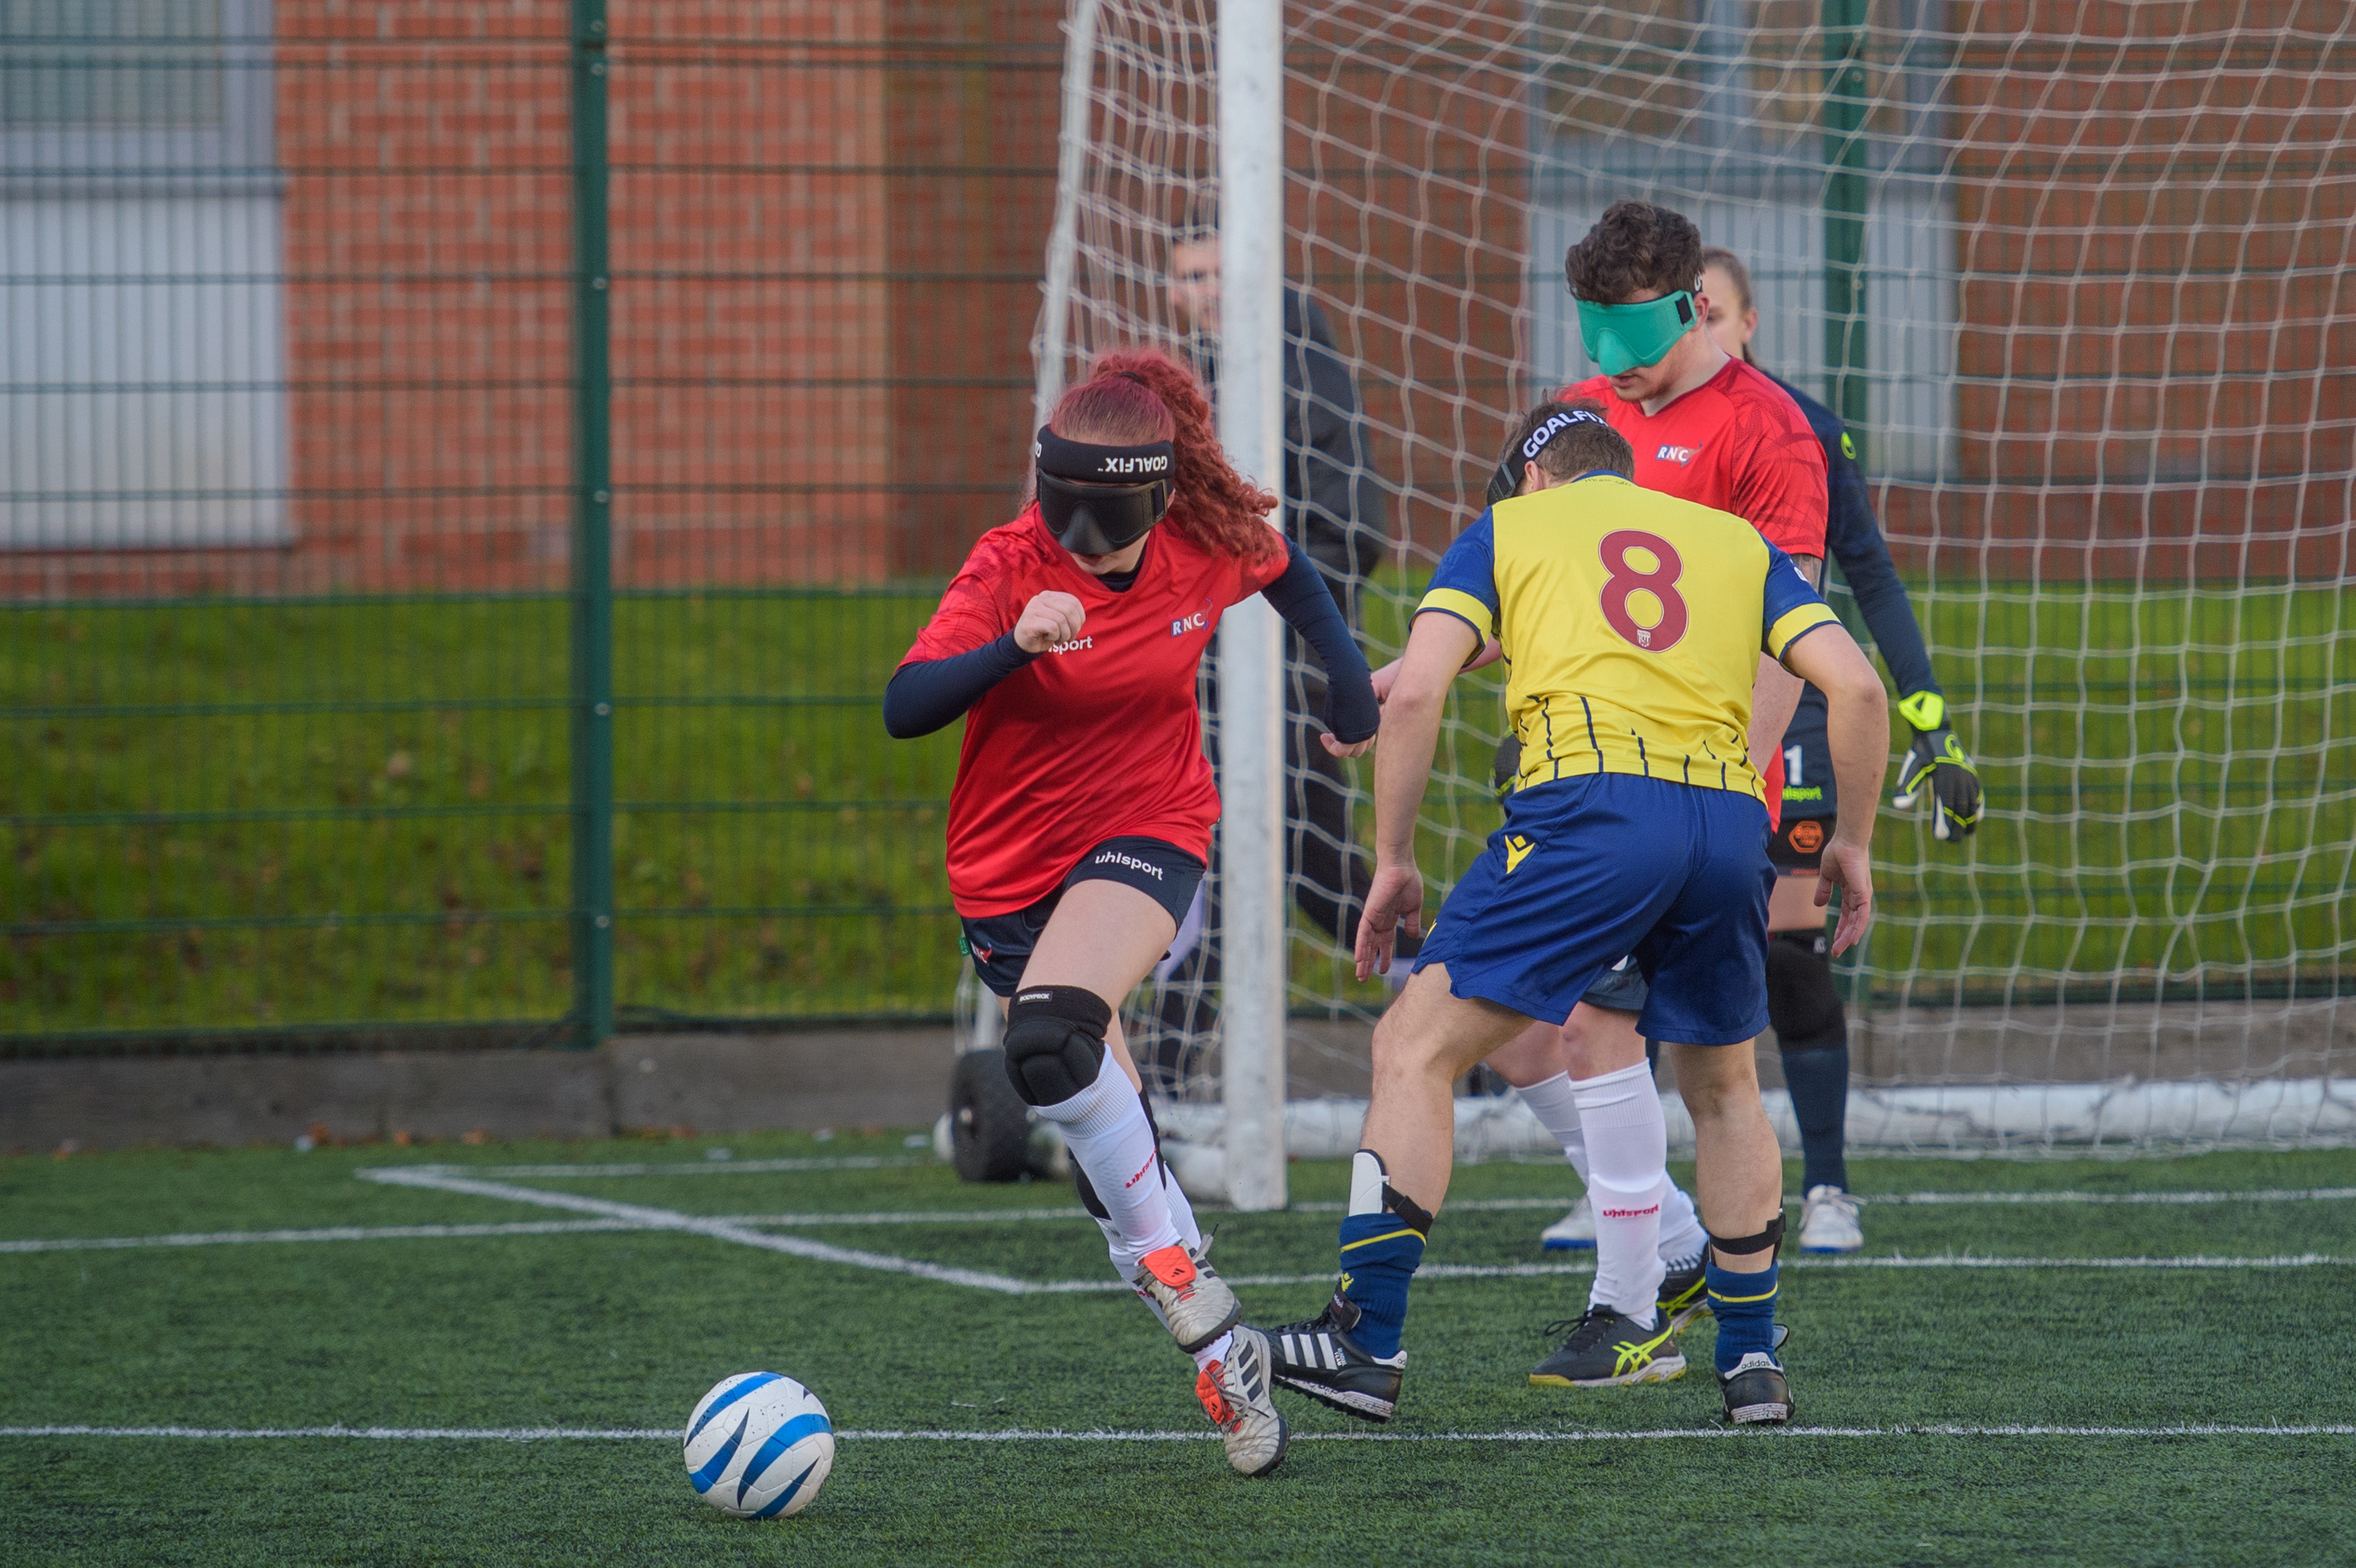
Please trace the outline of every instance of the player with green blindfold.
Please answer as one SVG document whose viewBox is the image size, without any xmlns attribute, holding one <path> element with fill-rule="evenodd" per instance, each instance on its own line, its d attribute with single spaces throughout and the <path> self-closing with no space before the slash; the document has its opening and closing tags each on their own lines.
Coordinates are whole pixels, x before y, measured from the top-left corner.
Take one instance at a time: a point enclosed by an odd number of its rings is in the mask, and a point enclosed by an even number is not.
<svg viewBox="0 0 2356 1568">
<path fill-rule="evenodd" d="M 1575 300 L 1583 345 L 1588 355 L 1608 377 L 1659 362 L 1697 325 L 1694 293 L 1689 290 L 1678 290 L 1654 300 L 1624 304 L 1601 304 L 1583 298 Z"/>
</svg>

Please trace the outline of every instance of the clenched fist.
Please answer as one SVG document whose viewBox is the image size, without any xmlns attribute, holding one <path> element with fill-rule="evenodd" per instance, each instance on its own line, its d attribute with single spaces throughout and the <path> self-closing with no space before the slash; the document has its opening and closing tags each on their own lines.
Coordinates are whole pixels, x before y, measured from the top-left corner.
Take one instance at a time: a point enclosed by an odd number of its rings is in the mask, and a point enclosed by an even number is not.
<svg viewBox="0 0 2356 1568">
<path fill-rule="evenodd" d="M 1076 595 L 1055 591 L 1044 591 L 1029 600 L 1012 633 L 1021 650 L 1034 655 L 1045 653 L 1054 645 L 1069 642 L 1079 636 L 1085 619 L 1085 608 Z"/>
</svg>

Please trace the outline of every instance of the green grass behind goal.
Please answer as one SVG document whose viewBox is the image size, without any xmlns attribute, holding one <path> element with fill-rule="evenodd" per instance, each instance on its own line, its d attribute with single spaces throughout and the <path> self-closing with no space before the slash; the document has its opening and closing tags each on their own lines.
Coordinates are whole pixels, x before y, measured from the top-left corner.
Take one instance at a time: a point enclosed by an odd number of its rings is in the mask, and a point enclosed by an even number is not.
<svg viewBox="0 0 2356 1568">
<path fill-rule="evenodd" d="M 566 609 L 560 600 L 411 599 L 0 609 L 0 1006 L 7 1035 L 555 1018 L 570 1002 Z M 1926 593 L 1935 657 L 1989 790 L 1989 818 L 1969 846 L 1933 844 L 1918 816 L 1883 818 L 1883 917 L 1870 953 L 1877 989 L 1924 1000 L 2338 992 L 2356 949 L 2356 645 L 2352 591 L 2257 586 L 2224 591 Z M 913 743 L 887 740 L 877 711 L 884 683 L 933 602 L 929 591 L 642 595 L 616 606 L 618 991 L 623 1005 L 692 1016 L 923 1018 L 946 1011 L 958 961 L 940 861 L 957 731 Z M 1425 872 L 1444 890 L 1498 821 L 1486 777 L 1500 717 L 1493 685 L 1464 682 L 1426 814 Z M 1302 930 L 1295 1002 L 1376 998 Z M 1411 597 L 1376 595 L 1366 629 L 1373 652 L 1387 657 Z"/>
</svg>

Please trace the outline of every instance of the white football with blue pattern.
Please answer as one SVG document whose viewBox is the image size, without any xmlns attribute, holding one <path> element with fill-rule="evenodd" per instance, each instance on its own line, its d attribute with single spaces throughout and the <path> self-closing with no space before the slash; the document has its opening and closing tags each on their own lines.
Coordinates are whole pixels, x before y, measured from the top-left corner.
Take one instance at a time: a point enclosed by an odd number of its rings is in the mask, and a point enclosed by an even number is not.
<svg viewBox="0 0 2356 1568">
<path fill-rule="evenodd" d="M 803 1509 L 819 1492 L 831 1468 L 835 1441 L 822 1402 L 795 1380 L 770 1371 L 734 1374 L 714 1386 L 695 1406 L 683 1437 L 684 1463 L 691 1484 L 705 1502 L 733 1516 L 760 1519 L 787 1517 Z"/>
</svg>

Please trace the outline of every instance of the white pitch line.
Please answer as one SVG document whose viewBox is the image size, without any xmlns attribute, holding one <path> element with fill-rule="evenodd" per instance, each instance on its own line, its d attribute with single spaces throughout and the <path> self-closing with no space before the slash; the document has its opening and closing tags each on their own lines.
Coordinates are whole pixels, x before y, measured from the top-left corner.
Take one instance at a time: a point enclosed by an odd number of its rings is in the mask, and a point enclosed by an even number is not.
<svg viewBox="0 0 2356 1568">
<path fill-rule="evenodd" d="M 273 1243 L 500 1237 L 681 1229 L 678 1221 L 609 1218 L 584 1221 L 206 1232 L 123 1237 L 0 1240 L 0 1254 Z M 2356 1188 L 2125 1193 L 2063 1191 L 1918 1192 L 1869 1197 L 1869 1205 L 2044 1204 L 2162 1205 L 2356 1200 Z M 703 1224 L 734 1227 L 818 1227 L 1050 1221 L 1087 1218 L 1081 1207 L 928 1211 L 839 1211 L 678 1217 Z M 2117 1260 L 1952 1260 L 1952 1266 L 2307 1266 L 2342 1261 L 2313 1253 L 2297 1259 Z M 663 1165 L 598 1167 L 469 1167 L 423 1165 L 371 1168 L 357 1173 L 369 1179 L 412 1186 L 427 1184 L 402 1175 L 470 1177 L 487 1172 L 628 1173 L 667 1170 Z M 1551 1210 L 1565 1205 L 1558 1197 L 1466 1200 L 1447 1206 L 1450 1212 Z M 1951 1260 L 1804 1258 L 1805 1266 L 1936 1266 Z M 1052 1294 L 1125 1289 L 1114 1281 L 1034 1282 L 1032 1290 Z M 1583 1268 L 1533 1264 L 1482 1270 L 1466 1277 L 1590 1272 Z M 779 1167 L 843 1168 L 838 1163 L 806 1161 L 741 1162 L 733 1168 Z M 1342 1203 L 1312 1202 L 1292 1205 L 1295 1213 L 1340 1212 Z M 1309 1276 L 1265 1275 L 1229 1283 L 1301 1284 Z M 1419 1270 L 1426 1277 L 1451 1277 L 1446 1264 Z M 890 1162 L 866 1157 L 848 1157 L 868 1166 Z M 683 1171 L 701 1172 L 704 1166 L 679 1164 Z"/>
<path fill-rule="evenodd" d="M 803 1258 L 928 1279 L 1003 1294 L 1033 1294 L 1031 1284 L 1006 1275 L 841 1247 L 788 1235 L 780 1235 L 672 1211 L 498 1183 L 417 1168 L 380 1168 L 355 1172 L 360 1177 L 378 1182 L 498 1199 L 631 1221 L 645 1229 L 681 1232 Z"/>
<path fill-rule="evenodd" d="M 2008 1257 L 1946 1254 L 1915 1257 L 1903 1254 L 1831 1257 L 1804 1254 L 1786 1259 L 1783 1266 L 1812 1271 L 1823 1269 L 2215 1269 L 2219 1270 L 2356 1265 L 2356 1257 L 2308 1253 L 2270 1256 Z M 1593 1263 L 1483 1265 L 1425 1264 L 1415 1271 L 1418 1279 L 1475 1279 L 1538 1277 L 1592 1274 Z M 1332 1270 L 1295 1275 L 1223 1275 L 1232 1286 L 1250 1286 L 1316 1284 L 1332 1280 Z M 1113 1282 L 1071 1281 L 1040 1287 L 1054 1292 L 1087 1292 L 1125 1288 Z"/>
<path fill-rule="evenodd" d="M 1979 1425 L 1943 1424 L 1876 1427 L 1792 1427 L 1741 1430 L 1717 1426 L 1631 1431 L 1360 1432 L 1293 1433 L 1292 1441 L 1419 1444 L 1550 1444 L 1711 1440 L 1869 1439 L 1910 1437 L 2145 1439 L 2198 1437 L 2356 1437 L 2356 1424 L 2187 1424 L 2146 1426 Z M 219 1441 L 318 1439 L 371 1441 L 512 1442 L 570 1441 L 681 1441 L 678 1429 L 300 1427 L 226 1429 L 221 1427 L 58 1425 L 0 1426 L 0 1438 L 79 1437 Z M 971 1431 L 909 1429 L 838 1429 L 839 1441 L 960 1443 L 1062 1442 L 1103 1444 L 1194 1443 L 1218 1440 L 1217 1432 L 1042 1428 Z"/>
<path fill-rule="evenodd" d="M 1084 1220 L 1089 1217 L 1084 1207 L 1074 1206 L 1055 1208 L 947 1211 L 910 1211 L 715 1215 L 732 1224 L 808 1227 L 944 1223 L 986 1223 L 1001 1220 L 1017 1221 Z"/>
<path fill-rule="evenodd" d="M 751 1159 L 487 1166 L 455 1164 L 426 1164 L 376 1168 L 414 1170 L 462 1176 L 552 1179 L 757 1174 L 907 1168 L 927 1163 L 921 1156 L 841 1156 Z"/>
<path fill-rule="evenodd" d="M 2046 1190 L 1959 1192 L 1920 1192 L 1887 1195 L 1866 1195 L 1859 1200 L 1866 1205 L 2005 1205 L 2061 1203 L 2095 1205 L 2205 1205 L 2232 1202 L 2325 1201 L 2356 1200 L 2356 1187 L 2292 1189 L 2210 1190 L 2119 1192 Z M 1786 1198 L 1786 1207 L 1801 1206 L 1801 1198 Z"/>
<path fill-rule="evenodd" d="M 2333 1188 L 2119 1192 L 2099 1192 L 2066 1189 L 1961 1192 L 1929 1191 L 1889 1194 L 1851 1194 L 1866 1207 L 1894 1205 L 2004 1205 L 2072 1204 L 2097 1205 L 2205 1205 L 2235 1202 L 2332 1201 L 2356 1200 L 2356 1187 Z M 1571 1194 L 1562 1196 L 1463 1200 L 1445 1204 L 1445 1212 L 1568 1208 Z M 1341 1213 L 1347 1205 L 1339 1201 L 1314 1201 L 1290 1204 L 1290 1211 L 1302 1213 Z M 1786 1208 L 1804 1208 L 1803 1196 L 1790 1193 L 1783 1200 Z"/>
<path fill-rule="evenodd" d="M 363 1227 L 352 1226 L 252 1232 L 185 1232 L 135 1237 L 0 1240 L 0 1253 L 16 1253 L 272 1243 L 514 1236 L 625 1232 L 648 1228 L 637 1223 L 609 1220 Z"/>
</svg>

